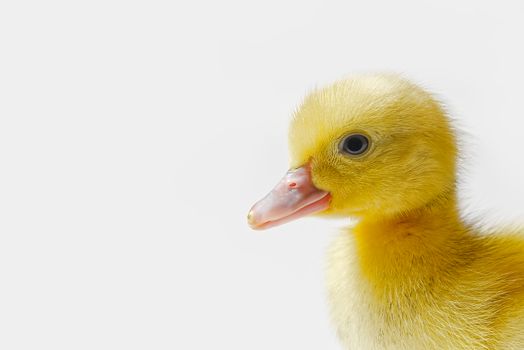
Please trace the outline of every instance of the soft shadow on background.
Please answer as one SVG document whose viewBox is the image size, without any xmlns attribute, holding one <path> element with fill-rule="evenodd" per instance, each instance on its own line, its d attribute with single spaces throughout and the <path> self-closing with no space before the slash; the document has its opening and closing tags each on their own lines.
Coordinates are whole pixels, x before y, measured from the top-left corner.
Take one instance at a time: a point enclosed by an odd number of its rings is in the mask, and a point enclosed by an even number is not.
<svg viewBox="0 0 524 350">
<path fill-rule="evenodd" d="M 314 87 L 355 72 L 397 71 L 435 92 L 464 132 L 465 169 L 461 178 L 462 205 L 485 223 L 524 221 L 523 103 L 524 55 L 522 44 L 524 5 L 519 1 L 365 1 L 201 1 L 183 4 L 170 1 L 53 1 L 13 1 L 0 4 L 0 330 L 1 349 L 339 349 L 327 316 L 323 278 L 324 254 L 328 242 L 347 221 L 303 220 L 265 232 L 252 232 L 244 220 L 250 205 L 274 185 L 287 168 L 287 127 L 290 115 L 305 94 Z"/>
</svg>

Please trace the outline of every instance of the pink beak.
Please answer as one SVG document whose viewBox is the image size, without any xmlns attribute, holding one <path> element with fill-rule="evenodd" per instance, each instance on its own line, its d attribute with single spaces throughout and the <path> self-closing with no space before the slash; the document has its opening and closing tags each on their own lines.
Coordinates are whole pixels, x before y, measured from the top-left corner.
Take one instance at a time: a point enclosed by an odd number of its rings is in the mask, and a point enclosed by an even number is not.
<svg viewBox="0 0 524 350">
<path fill-rule="evenodd" d="M 330 196 L 328 192 L 317 189 L 312 182 L 309 164 L 298 168 L 289 170 L 279 183 L 274 188 L 274 189 L 252 207 L 248 215 L 248 222 L 252 229 L 265 229 L 285 223 L 307 215 L 322 211 L 329 208 Z"/>
</svg>

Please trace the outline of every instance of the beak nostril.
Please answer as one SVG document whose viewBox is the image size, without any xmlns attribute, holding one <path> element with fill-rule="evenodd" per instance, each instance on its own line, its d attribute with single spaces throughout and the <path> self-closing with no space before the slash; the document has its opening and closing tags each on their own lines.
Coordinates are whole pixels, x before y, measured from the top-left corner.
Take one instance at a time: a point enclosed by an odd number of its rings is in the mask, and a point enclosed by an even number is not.
<svg viewBox="0 0 524 350">
<path fill-rule="evenodd" d="M 297 183 L 296 182 L 292 182 L 288 184 L 289 188 L 296 188 L 297 187 Z"/>
</svg>

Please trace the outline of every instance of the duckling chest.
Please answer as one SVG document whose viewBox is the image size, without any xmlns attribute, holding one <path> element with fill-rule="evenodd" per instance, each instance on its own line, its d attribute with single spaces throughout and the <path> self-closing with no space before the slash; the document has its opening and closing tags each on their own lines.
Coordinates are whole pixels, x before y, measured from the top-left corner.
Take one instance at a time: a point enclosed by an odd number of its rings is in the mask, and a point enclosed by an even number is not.
<svg viewBox="0 0 524 350">
<path fill-rule="evenodd" d="M 456 317 L 449 306 L 455 300 L 435 299 L 423 292 L 419 295 L 413 295 L 402 288 L 389 290 L 381 297 L 377 297 L 376 292 L 368 279 L 363 275 L 354 239 L 351 234 L 343 233 L 332 244 L 328 256 L 327 283 L 331 317 L 339 337 L 346 349 L 485 349 L 482 338 L 490 331 L 480 322 L 473 326 L 466 317 Z M 460 301 L 462 308 L 467 309 L 467 303 Z"/>
<path fill-rule="evenodd" d="M 350 234 L 341 234 L 331 245 L 328 254 L 328 262 L 326 276 L 331 319 L 336 329 L 339 338 L 347 349 L 385 349 L 388 341 L 394 331 L 386 325 L 387 311 L 380 307 L 372 297 L 368 295 L 369 287 L 362 275 L 359 265 L 355 242 Z"/>
</svg>

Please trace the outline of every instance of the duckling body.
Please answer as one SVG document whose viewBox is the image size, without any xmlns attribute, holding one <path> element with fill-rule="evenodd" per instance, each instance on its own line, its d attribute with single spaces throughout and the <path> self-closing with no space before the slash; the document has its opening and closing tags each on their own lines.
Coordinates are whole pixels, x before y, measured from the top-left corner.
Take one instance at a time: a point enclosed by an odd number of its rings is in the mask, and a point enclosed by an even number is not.
<svg viewBox="0 0 524 350">
<path fill-rule="evenodd" d="M 263 229 L 310 214 L 353 217 L 357 223 L 352 227 L 343 230 L 333 244 L 328 255 L 327 282 L 331 316 L 341 342 L 348 349 L 524 349 L 524 241 L 522 232 L 508 230 L 486 234 L 465 223 L 457 209 L 456 188 L 456 165 L 457 151 L 455 133 L 439 104 L 423 89 L 397 76 L 391 75 L 368 75 L 343 80 L 311 93 L 304 101 L 292 120 L 289 137 L 291 169 L 273 191 L 253 207 L 248 217 L 251 226 L 256 229 Z"/>
<path fill-rule="evenodd" d="M 339 337 L 348 349 L 524 349 L 523 320 L 524 294 L 524 243 L 520 237 L 511 235 L 481 236 L 462 224 L 444 207 L 435 207 L 409 218 L 391 222 L 361 222 L 352 229 L 343 231 L 330 248 L 327 280 L 331 313 Z M 443 213 L 440 220 L 433 215 Z"/>
</svg>

